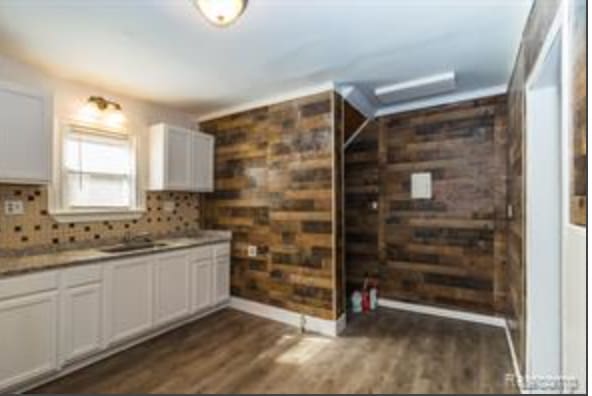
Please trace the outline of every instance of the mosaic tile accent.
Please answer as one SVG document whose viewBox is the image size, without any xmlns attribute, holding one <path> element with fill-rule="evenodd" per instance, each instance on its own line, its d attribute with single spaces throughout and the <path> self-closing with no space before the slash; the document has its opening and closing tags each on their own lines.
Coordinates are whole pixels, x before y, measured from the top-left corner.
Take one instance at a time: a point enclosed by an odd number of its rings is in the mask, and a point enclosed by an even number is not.
<svg viewBox="0 0 592 396">
<path fill-rule="evenodd" d="M 35 250 L 52 249 L 58 246 L 62 249 L 73 248 L 89 242 L 97 243 L 120 239 L 128 232 L 135 233 L 148 232 L 156 236 L 160 236 L 193 231 L 199 228 L 200 217 L 199 206 L 199 193 L 161 192 L 148 192 L 146 199 L 146 214 L 137 220 L 78 223 L 56 223 L 48 212 L 48 188 L 39 186 L 0 185 L 0 252 L 4 253 L 23 250 Z M 5 216 L 4 211 L 4 200 L 23 200 L 26 214 L 17 216 Z M 163 207 L 164 201 L 172 201 L 176 204 L 173 212 L 166 212 Z"/>
</svg>

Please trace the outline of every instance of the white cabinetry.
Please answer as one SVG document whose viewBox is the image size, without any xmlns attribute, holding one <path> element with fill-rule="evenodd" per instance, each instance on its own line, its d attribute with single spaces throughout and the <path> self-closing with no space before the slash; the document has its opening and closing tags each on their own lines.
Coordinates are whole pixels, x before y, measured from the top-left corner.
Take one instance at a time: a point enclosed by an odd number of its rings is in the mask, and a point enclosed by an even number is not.
<svg viewBox="0 0 592 396">
<path fill-rule="evenodd" d="M 0 390 L 21 383 L 28 381 L 57 370 L 58 365 L 57 358 L 57 319 L 58 309 L 57 274 L 52 272 L 7 279 L 0 282 Z"/>
<path fill-rule="evenodd" d="M 51 97 L 45 93 L 33 91 L 5 83 L 0 83 L 0 181 L 27 184 L 44 184 L 49 182 L 51 178 L 52 119 Z"/>
<path fill-rule="evenodd" d="M 189 191 L 199 191 L 204 192 L 213 191 L 214 149 L 214 136 L 195 131 L 166 124 L 158 124 L 151 127 L 150 132 L 150 190 Z"/>
<path fill-rule="evenodd" d="M 203 133 L 195 132 L 192 136 L 192 160 L 191 164 L 192 176 L 192 187 L 197 191 L 208 192 L 214 191 L 214 137 Z"/>
<path fill-rule="evenodd" d="M 61 302 L 61 356 L 64 362 L 68 363 L 85 357 L 102 349 L 103 318 L 102 265 L 82 266 L 64 270 L 63 275 L 64 287 Z"/>
<path fill-rule="evenodd" d="M 142 338 L 150 337 L 162 331 L 224 306 L 229 298 L 229 242 L 219 244 L 178 250 L 67 268 L 58 270 L 0 279 L 0 392 L 14 390 L 40 380 L 50 379 L 64 369 L 86 364 L 119 348 L 127 347 Z"/>
<path fill-rule="evenodd" d="M 218 304 L 228 300 L 230 297 L 230 250 L 228 244 L 214 245 L 214 279 L 213 283 L 214 289 L 214 304 Z"/>
<path fill-rule="evenodd" d="M 157 258 L 155 262 L 155 290 L 156 294 L 155 305 L 155 315 L 156 325 L 163 325 L 182 318 L 189 315 L 190 309 L 190 297 L 189 254 L 185 252 L 164 255 Z"/>
<path fill-rule="evenodd" d="M 105 318 L 106 332 L 110 344 L 122 341 L 150 330 L 153 322 L 153 258 L 149 256 L 119 261 L 107 264 L 105 277 L 106 308 L 107 313 Z"/>
<path fill-rule="evenodd" d="M 213 301 L 213 254 L 211 246 L 206 246 L 194 250 L 190 256 L 191 264 L 192 292 L 192 297 L 191 312 L 197 312 L 207 308 L 212 305 Z"/>
</svg>

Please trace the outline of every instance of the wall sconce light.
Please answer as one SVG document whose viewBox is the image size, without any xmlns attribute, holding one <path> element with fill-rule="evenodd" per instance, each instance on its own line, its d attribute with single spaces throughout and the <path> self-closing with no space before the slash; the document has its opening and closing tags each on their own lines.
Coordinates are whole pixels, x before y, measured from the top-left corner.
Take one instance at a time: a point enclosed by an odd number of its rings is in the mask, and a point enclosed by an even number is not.
<svg viewBox="0 0 592 396">
<path fill-rule="evenodd" d="M 86 123 L 95 124 L 102 124 L 113 129 L 118 129 L 122 128 L 126 120 L 124 113 L 123 115 L 121 104 L 111 101 L 99 96 L 90 96 L 88 99 L 80 114 L 81 119 Z"/>
</svg>

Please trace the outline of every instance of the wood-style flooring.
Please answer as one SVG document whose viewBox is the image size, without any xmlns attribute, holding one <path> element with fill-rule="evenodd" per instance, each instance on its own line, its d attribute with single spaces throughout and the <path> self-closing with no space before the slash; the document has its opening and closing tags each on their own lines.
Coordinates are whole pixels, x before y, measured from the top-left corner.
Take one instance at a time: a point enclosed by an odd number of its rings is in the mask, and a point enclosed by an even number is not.
<svg viewBox="0 0 592 396">
<path fill-rule="evenodd" d="M 506 382 L 506 375 L 513 372 L 503 329 L 387 309 L 351 318 L 344 334 L 337 338 L 300 333 L 292 327 L 230 309 L 226 309 L 128 350 L 37 389 L 33 393 L 249 393 L 510 393 L 515 390 Z"/>
</svg>

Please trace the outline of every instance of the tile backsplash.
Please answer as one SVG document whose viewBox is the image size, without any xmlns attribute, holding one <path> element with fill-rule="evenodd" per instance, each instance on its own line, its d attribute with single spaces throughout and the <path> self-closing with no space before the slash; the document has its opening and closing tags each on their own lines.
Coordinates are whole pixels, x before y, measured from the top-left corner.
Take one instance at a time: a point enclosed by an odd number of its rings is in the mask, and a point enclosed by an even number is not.
<svg viewBox="0 0 592 396">
<path fill-rule="evenodd" d="M 122 237 L 128 232 L 135 233 L 148 232 L 155 236 L 194 231 L 199 228 L 200 215 L 199 208 L 199 194 L 179 192 L 146 192 L 146 212 L 140 219 L 123 221 L 107 221 L 83 223 L 57 223 L 48 212 L 48 193 L 45 186 L 0 185 L 0 254 L 24 250 L 39 250 L 56 248 L 67 249 L 90 243 L 97 243 L 115 240 Z M 4 214 L 4 204 L 5 200 L 22 200 L 24 205 L 24 215 L 8 216 Z M 172 203 L 174 208 L 165 208 L 165 203 Z"/>
</svg>

